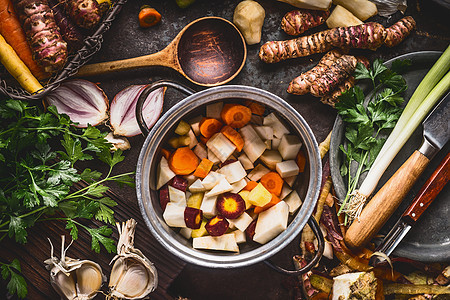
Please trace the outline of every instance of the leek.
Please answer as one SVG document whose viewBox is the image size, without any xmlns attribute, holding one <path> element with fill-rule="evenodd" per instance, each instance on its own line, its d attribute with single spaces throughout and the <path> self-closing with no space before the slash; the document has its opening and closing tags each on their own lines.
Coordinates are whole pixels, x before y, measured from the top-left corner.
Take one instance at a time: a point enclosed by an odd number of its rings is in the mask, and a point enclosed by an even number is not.
<svg viewBox="0 0 450 300">
<path fill-rule="evenodd" d="M 432 89 L 424 99 L 416 104 L 417 107 L 414 112 L 409 111 L 410 115 L 411 116 L 403 118 L 409 120 L 403 124 L 399 124 L 403 126 L 398 129 L 399 121 L 387 140 L 368 173 L 359 190 L 355 191 L 353 194 L 351 202 L 358 203 L 358 206 L 362 206 L 375 189 L 380 179 L 394 158 L 415 130 L 434 106 L 445 94 L 450 88 L 450 72 L 448 72 Z M 394 142 L 388 143 L 389 139 Z M 393 134 L 398 132 L 398 134 L 394 135 Z"/>
<path fill-rule="evenodd" d="M 373 166 L 377 165 L 378 161 L 382 158 L 386 151 L 388 151 L 393 144 L 397 143 L 396 139 L 398 135 L 400 135 L 403 130 L 403 128 L 410 119 L 413 114 L 425 98 L 441 79 L 450 69 L 450 45 L 428 72 L 416 89 L 407 104 L 402 114 L 396 124 L 396 125 L 386 141 L 379 154 L 375 160 Z"/>
</svg>

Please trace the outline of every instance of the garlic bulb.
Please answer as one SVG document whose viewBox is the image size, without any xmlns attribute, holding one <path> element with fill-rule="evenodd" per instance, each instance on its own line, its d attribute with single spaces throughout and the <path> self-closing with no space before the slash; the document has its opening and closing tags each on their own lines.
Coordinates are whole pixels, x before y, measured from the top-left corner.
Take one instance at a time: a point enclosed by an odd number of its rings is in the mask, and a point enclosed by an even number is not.
<svg viewBox="0 0 450 300">
<path fill-rule="evenodd" d="M 82 260 L 70 258 L 65 255 L 70 245 L 64 249 L 65 237 L 62 235 L 61 256 L 59 259 L 53 255 L 54 251 L 52 243 L 50 241 L 51 249 L 51 257 L 45 261 L 46 267 L 50 272 L 50 281 L 53 287 L 63 299 L 72 300 L 86 300 L 93 299 L 101 287 L 106 278 L 102 272 L 101 268 L 98 264 L 88 260 Z"/>
<path fill-rule="evenodd" d="M 133 218 L 121 224 L 117 223 L 118 230 L 120 235 L 117 247 L 117 256 L 111 261 L 115 263 L 112 268 L 109 283 L 109 293 L 106 299 L 140 299 L 145 297 L 157 287 L 158 281 L 157 271 L 153 264 L 146 258 L 140 250 L 134 248 L 134 238 L 136 222 Z"/>
</svg>

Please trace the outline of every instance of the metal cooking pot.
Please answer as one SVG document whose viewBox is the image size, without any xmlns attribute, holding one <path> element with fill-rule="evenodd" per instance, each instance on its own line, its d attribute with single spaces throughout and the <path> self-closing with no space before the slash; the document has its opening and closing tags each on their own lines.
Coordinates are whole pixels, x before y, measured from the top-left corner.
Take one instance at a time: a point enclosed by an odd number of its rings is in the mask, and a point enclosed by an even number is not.
<svg viewBox="0 0 450 300">
<path fill-rule="evenodd" d="M 143 133 L 147 136 L 143 145 L 137 162 L 136 181 L 136 189 L 139 206 L 144 220 L 154 237 L 166 248 L 172 253 L 187 262 L 209 268 L 234 268 L 248 266 L 262 261 L 279 272 L 291 275 L 296 275 L 309 270 L 317 263 L 323 253 L 324 239 L 317 223 L 312 215 L 319 193 L 321 173 L 321 161 L 317 143 L 310 128 L 300 114 L 281 98 L 264 90 L 252 87 L 235 85 L 228 85 L 210 88 L 196 93 L 190 89 L 171 81 L 160 81 L 146 87 L 142 93 L 137 103 L 136 112 L 137 119 Z M 191 118 L 199 113 L 208 104 L 225 100 L 240 101 L 251 100 L 261 103 L 281 117 L 302 140 L 308 161 L 306 170 L 299 177 L 304 184 L 295 187 L 303 201 L 301 208 L 289 221 L 287 229 L 269 242 L 261 246 L 253 241 L 240 246 L 240 253 L 232 253 L 202 250 L 192 248 L 192 242 L 186 239 L 166 224 L 162 216 L 163 212 L 159 202 L 159 194 L 156 188 L 156 170 L 161 157 L 161 148 L 173 134 L 175 127 L 181 119 L 185 119 L 188 114 Z M 294 271 L 286 270 L 269 262 L 268 259 L 289 244 L 300 232 L 307 222 L 311 227 L 318 238 L 319 250 L 313 260 L 306 266 L 300 270 Z M 181 101 L 164 114 L 149 132 L 142 115 L 142 107 L 149 93 L 161 87 L 172 87 L 188 95 L 185 99 Z"/>
</svg>

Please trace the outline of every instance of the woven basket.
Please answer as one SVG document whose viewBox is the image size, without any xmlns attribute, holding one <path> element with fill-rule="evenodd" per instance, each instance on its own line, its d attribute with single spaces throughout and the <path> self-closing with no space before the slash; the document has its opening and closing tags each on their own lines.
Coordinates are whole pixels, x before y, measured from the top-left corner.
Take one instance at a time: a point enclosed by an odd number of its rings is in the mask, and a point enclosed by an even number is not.
<svg viewBox="0 0 450 300">
<path fill-rule="evenodd" d="M 88 62 L 91 57 L 97 52 L 99 51 L 103 42 L 103 34 L 108 31 L 116 17 L 127 0 L 116 0 L 108 11 L 95 32 L 84 40 L 84 46 L 74 54 L 69 57 L 65 67 L 57 74 L 50 78 L 44 86 L 44 90 L 38 93 L 31 94 L 19 86 L 10 86 L 5 79 L 0 78 L 0 93 L 14 99 L 27 100 L 35 100 L 43 98 L 47 94 L 58 87 L 60 83 L 76 74 L 79 68 Z"/>
</svg>

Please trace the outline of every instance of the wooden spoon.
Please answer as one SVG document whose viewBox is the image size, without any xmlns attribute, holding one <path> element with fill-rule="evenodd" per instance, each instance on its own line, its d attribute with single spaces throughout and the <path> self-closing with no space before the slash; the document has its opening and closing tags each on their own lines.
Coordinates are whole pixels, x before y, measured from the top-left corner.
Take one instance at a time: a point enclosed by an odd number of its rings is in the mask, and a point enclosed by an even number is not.
<svg viewBox="0 0 450 300">
<path fill-rule="evenodd" d="M 214 86 L 226 83 L 233 79 L 241 70 L 245 63 L 247 52 L 245 41 L 238 29 L 232 23 L 225 19 L 218 17 L 203 17 L 190 23 L 180 31 L 180 32 L 166 48 L 159 52 L 139 57 L 121 60 L 87 65 L 83 67 L 78 71 L 77 76 L 90 76 L 151 66 L 163 66 L 171 68 L 177 71 L 193 83 L 204 86 Z"/>
</svg>

